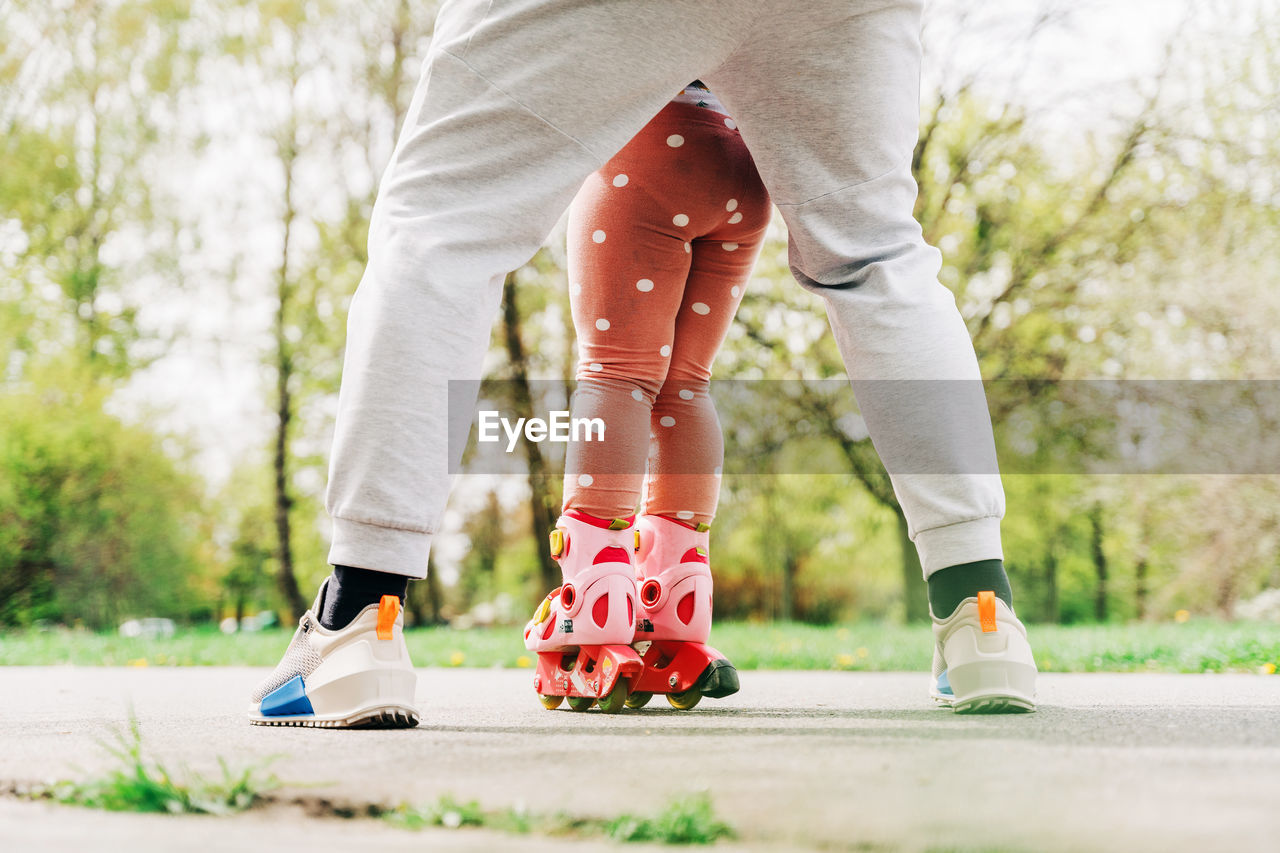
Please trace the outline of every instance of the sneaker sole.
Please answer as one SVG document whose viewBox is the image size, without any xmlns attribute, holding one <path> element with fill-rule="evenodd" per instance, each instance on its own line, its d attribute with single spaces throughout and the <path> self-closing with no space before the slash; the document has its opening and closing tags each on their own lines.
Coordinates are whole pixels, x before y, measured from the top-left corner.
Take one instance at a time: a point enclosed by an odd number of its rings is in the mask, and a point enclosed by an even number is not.
<svg viewBox="0 0 1280 853">
<path fill-rule="evenodd" d="M 986 696 L 984 697 L 971 697 L 959 702 L 953 701 L 949 706 L 957 714 L 1007 714 L 1028 713 L 1036 711 L 1036 706 L 1034 702 L 1023 697 L 1003 696 Z"/>
<path fill-rule="evenodd" d="M 417 727 L 420 719 L 416 710 L 395 706 L 380 706 L 337 718 L 317 718 L 313 716 L 271 717 L 251 714 L 249 720 L 252 725 L 328 728 L 378 729 L 400 729 Z"/>
</svg>

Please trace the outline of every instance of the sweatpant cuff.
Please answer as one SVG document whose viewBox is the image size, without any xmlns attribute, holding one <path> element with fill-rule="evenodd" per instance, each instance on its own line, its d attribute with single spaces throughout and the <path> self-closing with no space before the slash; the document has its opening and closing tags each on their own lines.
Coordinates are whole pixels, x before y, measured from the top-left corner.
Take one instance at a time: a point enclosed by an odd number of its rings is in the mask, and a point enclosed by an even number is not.
<svg viewBox="0 0 1280 853">
<path fill-rule="evenodd" d="M 988 517 L 919 531 L 914 540 L 926 579 L 935 571 L 961 564 L 990 559 L 1003 559 L 999 517 Z"/>
<path fill-rule="evenodd" d="M 431 534 L 352 521 L 334 517 L 333 538 L 328 560 L 333 564 L 403 575 L 416 579 L 426 578 L 429 551 L 432 538 Z"/>
</svg>

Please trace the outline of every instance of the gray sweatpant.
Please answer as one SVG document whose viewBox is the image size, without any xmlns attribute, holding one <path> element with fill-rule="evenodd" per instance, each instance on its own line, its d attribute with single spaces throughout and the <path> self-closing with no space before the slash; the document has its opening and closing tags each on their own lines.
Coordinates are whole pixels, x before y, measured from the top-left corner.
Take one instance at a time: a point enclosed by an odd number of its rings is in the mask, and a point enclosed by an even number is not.
<svg viewBox="0 0 1280 853">
<path fill-rule="evenodd" d="M 441 10 L 427 61 L 372 213 L 367 270 L 352 303 L 327 502 L 335 523 L 330 562 L 420 577 L 450 489 L 449 380 L 478 380 L 505 274 L 532 258 L 588 175 L 607 161 L 690 80 L 703 79 L 731 112 L 789 229 L 791 270 L 802 285 L 821 296 L 876 447 L 906 433 L 930 459 L 973 453 L 974 435 L 958 439 L 949 413 L 902 380 L 979 379 L 975 353 L 951 293 L 938 282 L 940 254 L 925 243 L 912 211 L 917 189 L 910 171 L 919 107 L 921 0 L 611 0 L 448 0 Z M 999 525 L 1005 505 L 999 477 L 992 466 L 973 473 L 895 473 L 893 480 L 926 574 L 951 565 L 1001 556 Z M 995 456 L 985 411 L 976 446 L 982 457 Z M 973 470 L 965 460 L 956 459 L 955 471 Z"/>
</svg>

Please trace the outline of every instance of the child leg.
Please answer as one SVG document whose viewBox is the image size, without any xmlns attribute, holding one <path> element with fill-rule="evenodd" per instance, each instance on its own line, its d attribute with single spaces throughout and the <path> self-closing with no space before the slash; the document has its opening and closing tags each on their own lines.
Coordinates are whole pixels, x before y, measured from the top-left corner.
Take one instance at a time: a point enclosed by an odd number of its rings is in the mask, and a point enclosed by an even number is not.
<svg viewBox="0 0 1280 853">
<path fill-rule="evenodd" d="M 762 246 L 770 212 L 768 197 L 761 191 L 749 199 L 736 200 L 725 216 L 736 221 L 692 243 L 692 264 L 676 322 L 671 366 L 652 409 L 649 467 L 645 513 L 677 519 L 693 526 L 711 523 L 718 501 L 723 453 L 723 434 L 709 390 L 712 365 L 744 294 L 753 266 Z"/>
<path fill-rule="evenodd" d="M 589 178 L 570 210 L 568 242 L 571 305 L 579 346 L 578 387 L 573 400 L 574 418 L 600 418 L 605 424 L 603 441 L 572 441 L 567 454 L 563 507 L 605 519 L 632 515 L 638 505 L 648 449 L 651 408 L 666 378 L 674 344 L 674 320 L 682 304 L 691 258 L 683 239 L 671 229 L 670 215 L 633 181 L 620 180 L 608 167 Z"/>
</svg>

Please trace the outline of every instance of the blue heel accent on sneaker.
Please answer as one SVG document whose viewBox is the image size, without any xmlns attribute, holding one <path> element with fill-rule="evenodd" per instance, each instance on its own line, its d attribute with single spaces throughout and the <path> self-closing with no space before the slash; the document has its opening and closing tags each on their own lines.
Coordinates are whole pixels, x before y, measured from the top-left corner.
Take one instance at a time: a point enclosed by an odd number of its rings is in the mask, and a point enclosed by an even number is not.
<svg viewBox="0 0 1280 853">
<path fill-rule="evenodd" d="M 264 716 L 310 716 L 314 714 L 313 708 L 305 691 L 305 686 L 302 676 L 296 676 L 263 698 L 258 711 Z"/>
<path fill-rule="evenodd" d="M 942 695 L 950 696 L 954 694 L 949 682 L 948 676 L 946 671 L 944 671 L 938 676 L 937 683 L 937 692 Z"/>
</svg>

